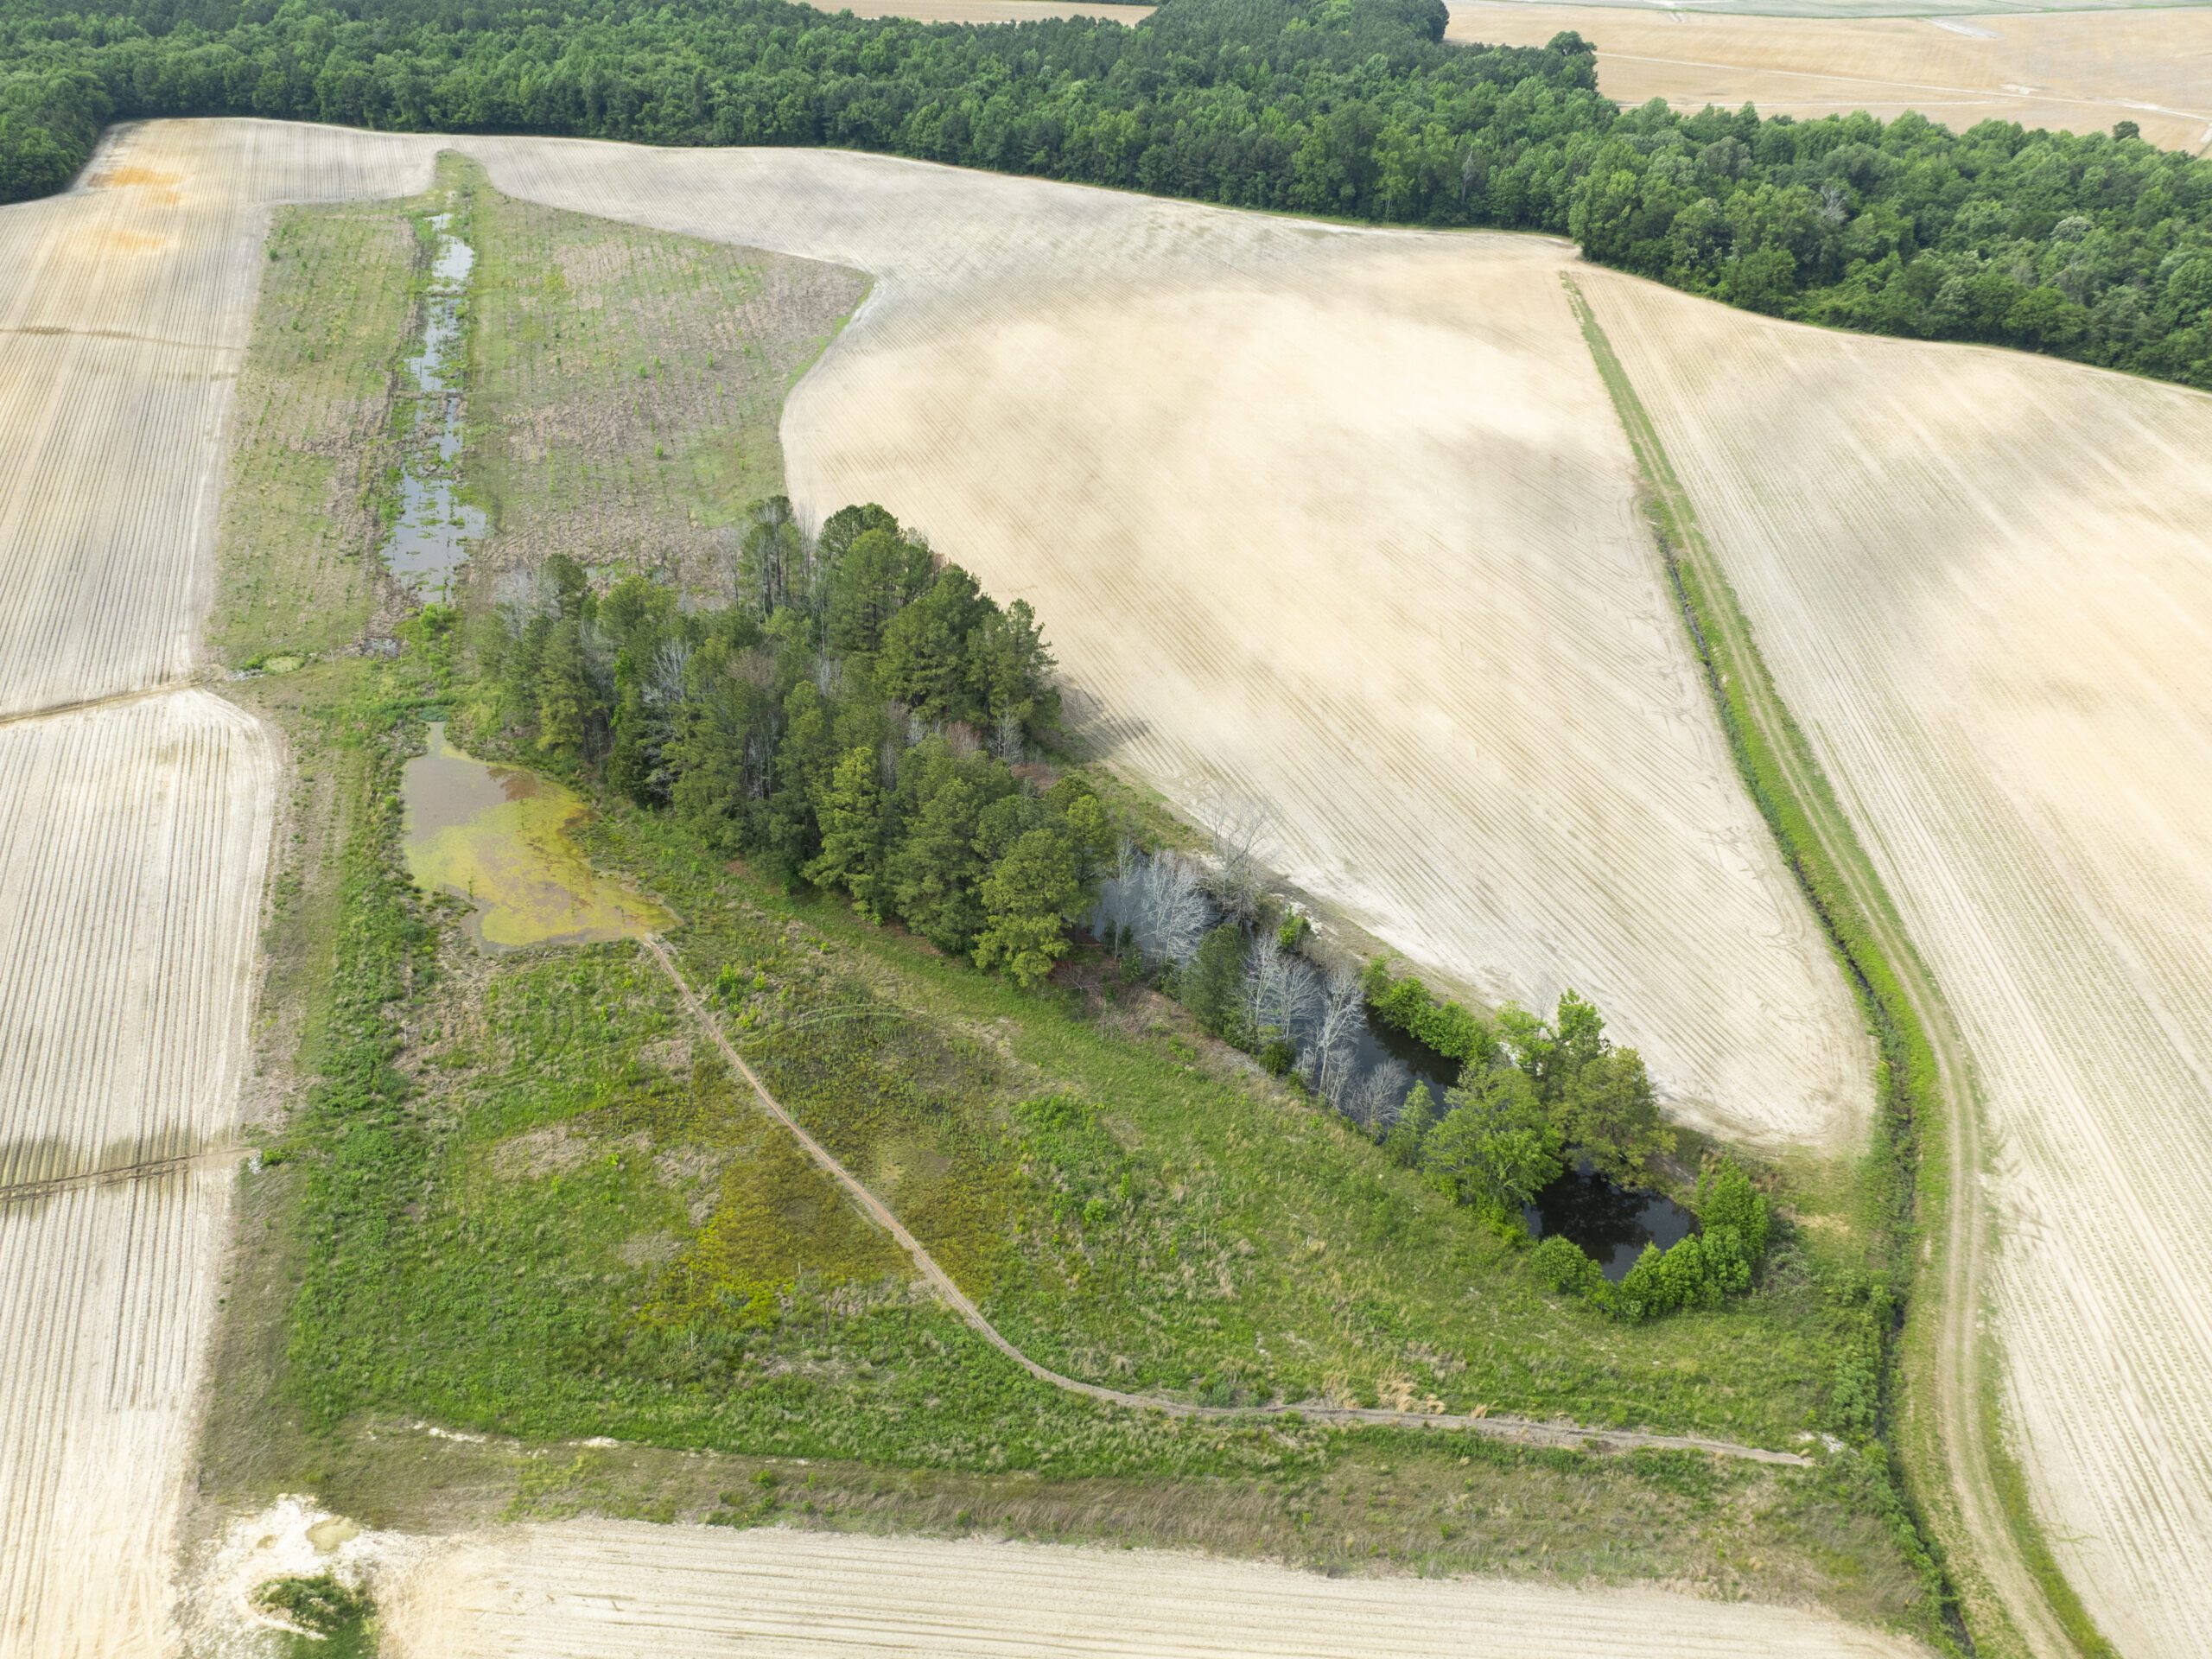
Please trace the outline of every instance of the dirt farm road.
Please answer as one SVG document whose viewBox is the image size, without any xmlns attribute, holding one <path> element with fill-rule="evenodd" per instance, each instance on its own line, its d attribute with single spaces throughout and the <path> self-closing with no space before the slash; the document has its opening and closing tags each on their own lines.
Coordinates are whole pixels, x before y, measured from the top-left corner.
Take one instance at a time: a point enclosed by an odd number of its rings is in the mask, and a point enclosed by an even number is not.
<svg viewBox="0 0 2212 1659">
<path fill-rule="evenodd" d="M 1156 1395 L 1126 1392 L 1078 1380 L 1052 1370 L 1024 1353 L 999 1332 L 887 1205 L 801 1126 L 779 1103 L 736 1049 L 686 979 L 663 938 L 647 934 L 641 942 L 671 981 L 696 1025 L 753 1091 L 761 1108 L 785 1128 L 817 1165 L 839 1184 L 872 1221 L 890 1235 L 910 1256 L 927 1285 L 978 1335 L 1035 1378 L 1053 1387 L 1119 1408 L 1154 1410 L 1179 1418 L 1243 1421 L 1295 1415 L 1305 1421 L 1347 1426 L 1370 1425 L 1459 1430 L 1522 1444 L 1625 1452 L 1639 1449 L 1692 1451 L 1768 1465 L 1808 1466 L 1811 1459 L 1800 1454 L 1694 1436 L 1669 1435 L 1505 1416 L 1439 1414 L 1308 1403 L 1216 1408 Z"/>
<path fill-rule="evenodd" d="M 1946 1208 L 1941 1236 L 1928 1241 L 1941 1255 L 1937 1270 L 1928 1276 L 1937 1298 L 1931 1397 L 1908 1391 L 1906 1433 L 1923 1410 L 1948 1484 L 1944 1493 L 1920 1493 L 1923 1504 L 1940 1498 L 1955 1509 L 1933 1517 L 1980 1652 L 2021 1652 L 2040 1659 L 2065 1659 L 2082 1651 L 2028 1561 L 1999 1488 L 1992 1414 L 1986 1411 L 1983 1354 L 1984 1272 L 1991 1242 L 1979 1116 L 1964 1047 L 1946 1006 L 1893 911 L 1850 826 L 1822 783 L 1763 664 L 1726 577 L 1647 416 L 1576 283 L 1567 279 L 1571 296 L 1588 330 L 1648 480 L 1680 535 L 1674 551 L 1713 600 L 1701 622 L 1713 672 L 1742 692 L 1746 709 L 1783 772 L 1784 782 L 1894 974 L 1934 1053 L 1945 1139 Z"/>
</svg>

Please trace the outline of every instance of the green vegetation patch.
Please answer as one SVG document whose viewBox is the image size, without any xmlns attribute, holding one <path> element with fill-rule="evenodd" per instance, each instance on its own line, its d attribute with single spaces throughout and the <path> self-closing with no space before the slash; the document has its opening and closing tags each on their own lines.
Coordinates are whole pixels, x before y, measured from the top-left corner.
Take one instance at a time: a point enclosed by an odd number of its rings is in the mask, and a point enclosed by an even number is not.
<svg viewBox="0 0 2212 1659">
<path fill-rule="evenodd" d="M 391 422 L 419 261 L 406 203 L 281 208 L 268 245 L 253 334 L 241 370 L 222 506 L 217 598 L 209 628 L 213 646 L 230 665 L 289 672 L 308 658 L 341 651 L 358 638 L 370 615 L 375 552 L 381 531 L 379 498 L 398 455 Z"/>
<path fill-rule="evenodd" d="M 840 267 L 655 231 L 516 200 L 491 188 L 474 163 L 455 162 L 473 201 L 471 225 L 479 259 L 472 277 L 470 425 L 461 465 L 468 497 L 490 512 L 495 531 L 477 559 L 477 569 L 533 569 L 557 552 L 588 566 L 631 564 L 642 550 L 699 591 L 727 591 L 730 582 L 731 531 L 750 503 L 784 488 L 779 427 L 784 397 L 865 294 L 866 278 Z"/>
<path fill-rule="evenodd" d="M 292 1627 L 283 1634 L 285 1659 L 372 1659 L 377 1651 L 374 1603 L 367 1593 L 347 1586 L 329 1573 L 281 1578 L 266 1581 L 253 1593 L 256 1606 Z"/>
</svg>

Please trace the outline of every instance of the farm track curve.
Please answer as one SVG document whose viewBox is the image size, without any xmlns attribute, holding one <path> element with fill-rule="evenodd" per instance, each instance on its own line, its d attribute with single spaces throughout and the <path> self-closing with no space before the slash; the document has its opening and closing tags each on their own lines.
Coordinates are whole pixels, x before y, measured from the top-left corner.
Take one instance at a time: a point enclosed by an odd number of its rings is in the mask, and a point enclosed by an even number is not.
<svg viewBox="0 0 2212 1659">
<path fill-rule="evenodd" d="M 1420 1413 L 1387 1408 L 1339 1407 L 1317 1403 L 1218 1407 L 1112 1389 L 1059 1374 L 1033 1359 L 1003 1336 L 891 1210 L 789 1113 L 733 1045 L 687 980 L 662 938 L 648 934 L 640 942 L 671 980 L 695 1023 L 751 1090 L 759 1105 L 794 1137 L 810 1160 L 842 1187 L 867 1217 L 906 1251 L 924 1281 L 953 1313 L 992 1346 L 1039 1382 L 1104 1404 L 1187 1419 L 1248 1422 L 1294 1414 L 1306 1421 L 1344 1426 L 1389 1426 L 1465 1431 L 1516 1443 L 1620 1452 L 1641 1449 L 1688 1451 L 1776 1465 L 1808 1466 L 1811 1460 L 1802 1455 L 1697 1436 L 1671 1435 L 1506 1416 Z"/>
<path fill-rule="evenodd" d="M 2031 1567 L 1998 1484 L 1999 1462 L 1982 1361 L 1986 1257 L 1991 1243 L 1979 1109 L 1967 1052 L 1947 1007 L 1775 688 L 1732 588 L 1651 421 L 1583 295 L 1571 277 L 1567 280 L 1603 370 L 1615 384 L 1618 409 L 1674 534 L 1670 553 L 1691 569 L 1707 602 L 1694 609 L 1683 600 L 1719 683 L 1734 687 L 1830 868 L 1844 881 L 1851 905 L 1893 971 L 1914 1020 L 1932 1048 L 1947 1154 L 1944 1225 L 1938 1272 L 1934 1409 L 1948 1486 L 1942 1497 L 1959 1505 L 1956 1526 L 1936 1525 L 1986 1651 L 2005 1650 L 1989 1641 L 1994 1619 L 2036 1659 L 2065 1659 L 2081 1651 Z"/>
</svg>

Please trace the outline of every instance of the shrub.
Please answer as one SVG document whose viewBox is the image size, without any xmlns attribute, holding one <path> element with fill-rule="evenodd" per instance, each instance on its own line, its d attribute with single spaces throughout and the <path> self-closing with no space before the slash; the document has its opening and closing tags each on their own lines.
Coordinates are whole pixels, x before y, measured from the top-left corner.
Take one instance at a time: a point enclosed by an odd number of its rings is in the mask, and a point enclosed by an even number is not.
<svg viewBox="0 0 2212 1659">
<path fill-rule="evenodd" d="M 1554 1234 L 1539 1242 L 1529 1258 L 1539 1282 L 1554 1294 L 1580 1296 L 1592 1302 L 1602 1299 L 1610 1289 L 1598 1264 L 1582 1249 L 1565 1236 Z"/>
<path fill-rule="evenodd" d="M 1733 1231 L 1748 1267 L 1754 1268 L 1763 1260 L 1770 1238 L 1771 1220 L 1770 1201 L 1754 1186 L 1746 1173 L 1732 1159 L 1724 1157 L 1701 1177 L 1694 1208 L 1708 1233 L 1725 1228 Z"/>
</svg>

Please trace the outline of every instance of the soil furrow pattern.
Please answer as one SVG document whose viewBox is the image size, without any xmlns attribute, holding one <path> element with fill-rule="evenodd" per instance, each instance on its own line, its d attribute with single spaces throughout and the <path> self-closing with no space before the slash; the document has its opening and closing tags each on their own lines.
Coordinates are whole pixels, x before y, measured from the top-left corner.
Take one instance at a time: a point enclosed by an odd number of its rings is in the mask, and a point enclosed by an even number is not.
<svg viewBox="0 0 2212 1659">
<path fill-rule="evenodd" d="M 1475 1655 L 1541 1659 L 1904 1659 L 1923 1650 L 1900 1637 L 1853 1628 L 1808 1611 L 1723 1603 L 1659 1592 L 1459 1579 L 1325 1577 L 1285 1567 L 1150 1550 L 1115 1551 L 988 1541 L 885 1538 L 770 1529 L 746 1531 L 589 1521 L 518 1528 L 442 1545 L 387 1596 L 383 1630 L 391 1658 L 627 1659 L 640 1653 L 682 1653 L 696 1659 L 817 1659 L 867 1654 L 1062 1659 L 1462 1659 Z"/>
<path fill-rule="evenodd" d="M 648 151 L 604 144 L 461 138 L 504 193 L 580 212 L 857 266 L 877 279 L 867 303 L 789 400 L 782 428 L 792 499 L 816 518 L 849 501 L 880 500 L 1005 599 L 1027 598 L 1047 622 L 1080 731 L 1099 751 L 1202 823 L 1263 806 L 1268 861 L 1333 911 L 1482 997 L 1546 1007 L 1568 986 L 1599 1001 L 1620 1038 L 1640 1046 L 1678 1115 L 1758 1144 L 1853 1144 L 1869 1092 L 1870 1055 L 1817 929 L 1740 789 L 1636 518 L 1633 466 L 1556 282 L 1567 250 L 1549 239 L 1351 231 L 869 156 L 815 152 Z"/>
<path fill-rule="evenodd" d="M 1859 880 L 1896 900 L 1895 958 L 1937 1048 L 1952 1174 L 1934 1392 L 1913 1408 L 1938 1414 L 1970 1548 L 1955 1563 L 1969 1592 L 1986 1576 L 2035 1651 L 2068 1651 L 2058 1602 L 2021 1585 L 2038 1543 L 2010 1548 L 2005 1466 L 2016 1457 L 2049 1548 L 2098 1628 L 2126 1654 L 2198 1656 L 2212 1643 L 2212 1294 L 2176 1242 L 2202 1235 L 2212 1184 L 2212 979 L 2201 945 L 2212 918 L 2212 852 L 2202 781 L 2212 773 L 2212 397 L 2008 354 L 1852 339 L 1752 319 L 1597 273 L 1587 283 L 1788 704 L 1866 851 Z"/>
</svg>

